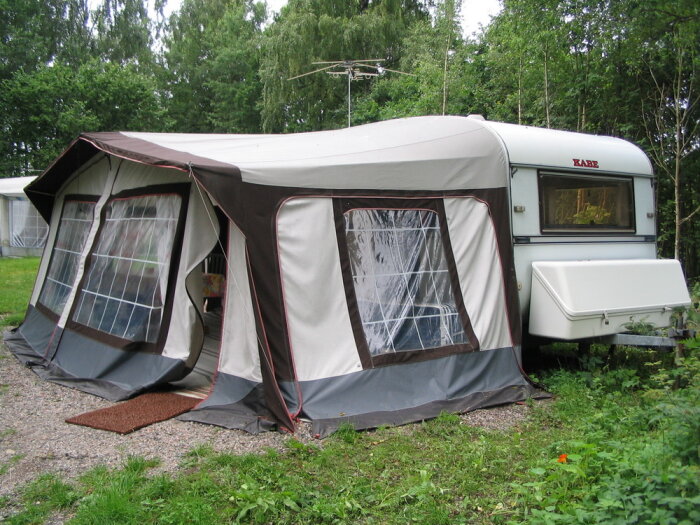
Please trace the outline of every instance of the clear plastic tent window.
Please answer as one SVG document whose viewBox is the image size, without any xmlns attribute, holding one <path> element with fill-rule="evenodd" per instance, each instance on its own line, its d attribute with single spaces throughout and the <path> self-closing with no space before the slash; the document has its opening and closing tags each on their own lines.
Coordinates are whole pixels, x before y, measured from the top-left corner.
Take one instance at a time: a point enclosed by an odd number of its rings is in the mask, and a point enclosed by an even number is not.
<svg viewBox="0 0 700 525">
<path fill-rule="evenodd" d="M 10 245 L 14 247 L 41 248 L 44 246 L 48 232 L 48 226 L 41 216 L 36 208 L 26 199 L 10 200 L 10 224 L 11 226 Z"/>
<path fill-rule="evenodd" d="M 81 254 L 84 248 L 93 220 L 95 203 L 82 201 L 66 201 L 63 208 L 58 230 L 46 279 L 38 301 L 57 315 L 61 315 L 67 299 L 73 289 L 75 279 Z"/>
<path fill-rule="evenodd" d="M 153 343 L 158 339 L 167 289 L 171 255 L 174 243 L 181 203 L 180 195 L 169 194 L 134 197 L 114 200 L 105 207 L 105 220 L 91 258 L 73 317 L 75 322 L 126 340 Z"/>
<path fill-rule="evenodd" d="M 370 353 L 374 355 L 435 348 L 468 342 L 456 307 L 441 234 L 438 214 L 430 210 L 402 209 L 355 209 L 345 213 L 346 236 L 354 286 L 360 315 Z"/>
</svg>

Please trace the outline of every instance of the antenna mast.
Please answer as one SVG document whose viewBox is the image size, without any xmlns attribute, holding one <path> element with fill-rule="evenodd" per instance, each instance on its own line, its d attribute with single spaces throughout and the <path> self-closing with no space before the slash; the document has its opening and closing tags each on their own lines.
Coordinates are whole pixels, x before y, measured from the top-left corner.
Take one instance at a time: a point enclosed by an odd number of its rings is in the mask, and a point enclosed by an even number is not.
<svg viewBox="0 0 700 525">
<path fill-rule="evenodd" d="M 416 75 L 382 67 L 383 59 L 362 59 L 358 60 L 324 61 L 312 62 L 312 65 L 323 65 L 324 67 L 292 77 L 287 80 L 293 80 L 320 72 L 324 72 L 333 76 L 341 76 L 345 75 L 347 78 L 347 96 L 348 118 L 348 127 L 351 127 L 351 82 L 354 80 L 362 80 L 382 75 L 385 72 L 391 72 L 411 76 Z"/>
</svg>

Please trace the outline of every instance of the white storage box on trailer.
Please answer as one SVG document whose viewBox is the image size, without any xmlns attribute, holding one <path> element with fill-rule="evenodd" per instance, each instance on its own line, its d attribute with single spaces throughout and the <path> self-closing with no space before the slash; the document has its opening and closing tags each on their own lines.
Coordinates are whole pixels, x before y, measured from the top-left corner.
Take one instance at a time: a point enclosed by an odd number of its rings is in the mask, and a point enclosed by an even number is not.
<svg viewBox="0 0 700 525">
<path fill-rule="evenodd" d="M 549 261 L 532 263 L 532 284 L 529 331 L 533 335 L 565 340 L 575 340 L 624 332 L 631 323 L 644 322 L 660 327 L 669 325 L 673 308 L 689 306 L 690 300 L 680 264 L 675 260 L 590 260 L 586 261 Z"/>
</svg>

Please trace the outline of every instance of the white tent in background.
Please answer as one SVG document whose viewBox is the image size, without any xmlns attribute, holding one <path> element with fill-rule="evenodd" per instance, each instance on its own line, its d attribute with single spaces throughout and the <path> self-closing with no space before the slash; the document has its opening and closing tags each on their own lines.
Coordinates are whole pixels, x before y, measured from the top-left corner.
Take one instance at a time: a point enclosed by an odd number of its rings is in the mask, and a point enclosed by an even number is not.
<svg viewBox="0 0 700 525">
<path fill-rule="evenodd" d="M 37 210 L 28 199 L 24 193 L 23 189 L 37 177 L 25 177 L 0 178 L 0 256 L 12 256 L 41 255 L 48 231 L 48 226 Z"/>
</svg>

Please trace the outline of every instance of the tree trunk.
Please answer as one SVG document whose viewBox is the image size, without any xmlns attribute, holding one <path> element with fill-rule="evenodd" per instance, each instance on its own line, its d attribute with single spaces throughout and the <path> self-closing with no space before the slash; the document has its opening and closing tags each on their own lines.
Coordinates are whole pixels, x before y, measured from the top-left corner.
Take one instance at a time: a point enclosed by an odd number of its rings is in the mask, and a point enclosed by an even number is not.
<svg viewBox="0 0 700 525">
<path fill-rule="evenodd" d="M 546 127 L 551 128 L 550 116 L 549 105 L 549 100 L 548 77 L 548 59 L 547 50 L 545 46 L 544 55 L 544 101 L 546 121 Z"/>
<path fill-rule="evenodd" d="M 680 106 L 680 92 L 682 64 L 682 59 L 679 57 L 678 79 L 676 84 L 674 105 L 675 121 L 675 152 L 674 180 L 675 214 L 674 258 L 680 261 L 680 247 L 682 219 L 681 214 L 681 164 L 683 148 L 683 139 L 682 132 L 683 118 L 682 109 Z"/>
<path fill-rule="evenodd" d="M 522 78 L 523 64 L 522 53 L 519 57 L 518 82 L 518 124 L 521 125 L 522 123 Z"/>
<path fill-rule="evenodd" d="M 446 115 L 446 111 L 448 92 L 448 69 L 449 53 L 451 45 L 451 34 L 450 32 L 447 39 L 447 43 L 444 56 L 443 84 L 443 92 L 442 111 L 442 115 Z"/>
</svg>

